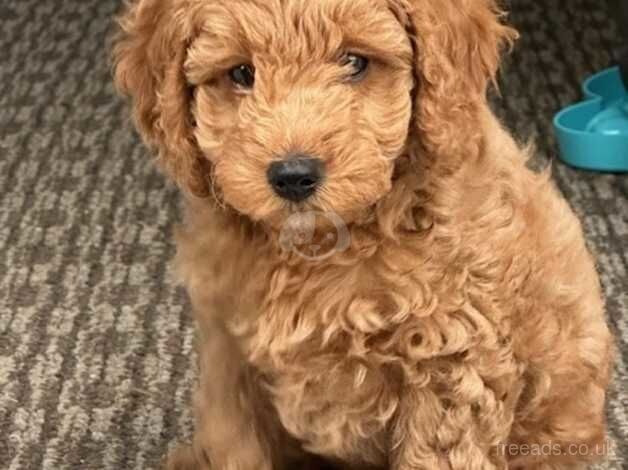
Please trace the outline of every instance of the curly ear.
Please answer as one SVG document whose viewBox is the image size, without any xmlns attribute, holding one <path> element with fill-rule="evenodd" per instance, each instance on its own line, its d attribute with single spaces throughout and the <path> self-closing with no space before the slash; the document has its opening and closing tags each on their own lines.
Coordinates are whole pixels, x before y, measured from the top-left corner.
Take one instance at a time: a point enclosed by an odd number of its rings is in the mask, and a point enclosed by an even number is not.
<svg viewBox="0 0 628 470">
<path fill-rule="evenodd" d="M 120 20 L 120 31 L 116 39 L 113 53 L 116 85 L 121 94 L 131 96 L 136 124 L 147 144 L 158 147 L 160 165 L 180 186 L 198 196 L 206 196 L 208 192 L 206 161 L 202 156 L 193 136 L 193 121 L 190 111 L 191 91 L 186 83 L 183 68 L 187 47 L 191 34 L 190 27 L 185 20 L 184 0 L 137 0 L 128 5 Z"/>
<path fill-rule="evenodd" d="M 507 45 L 511 45 L 518 36 L 515 30 L 501 23 L 502 12 L 496 0 L 392 0 L 406 12 L 406 25 L 415 44 L 416 52 L 416 78 L 417 82 L 415 114 L 421 145 L 430 153 L 437 155 L 448 154 L 462 158 L 475 150 L 479 151 L 479 113 L 486 104 L 487 85 L 495 80 L 502 49 Z"/>
</svg>

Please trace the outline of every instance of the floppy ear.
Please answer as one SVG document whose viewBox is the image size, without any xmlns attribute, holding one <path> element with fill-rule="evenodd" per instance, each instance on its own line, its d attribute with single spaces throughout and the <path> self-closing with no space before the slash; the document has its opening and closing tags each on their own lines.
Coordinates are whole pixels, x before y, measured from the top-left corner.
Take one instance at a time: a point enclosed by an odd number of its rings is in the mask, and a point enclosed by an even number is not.
<svg viewBox="0 0 628 470">
<path fill-rule="evenodd" d="M 135 122 L 145 141 L 158 149 L 160 164 L 171 177 L 183 188 L 199 196 L 208 195 L 207 162 L 202 156 L 193 135 L 193 119 L 190 111 L 191 91 L 186 83 L 183 68 L 191 32 L 184 15 L 184 0 L 136 0 L 127 7 L 120 20 L 120 32 L 115 41 L 114 51 L 115 83 L 120 92 L 132 98 Z"/>
<path fill-rule="evenodd" d="M 416 48 L 415 69 L 417 84 L 415 110 L 415 119 L 418 129 L 420 144 L 429 153 L 440 156 L 446 154 L 462 158 L 474 151 L 479 152 L 480 129 L 478 123 L 479 113 L 486 104 L 486 93 L 488 84 L 495 81 L 501 51 L 505 45 L 512 45 L 517 36 L 515 30 L 501 23 L 502 11 L 495 0 L 392 0 L 402 5 L 406 13 L 406 23 Z"/>
</svg>

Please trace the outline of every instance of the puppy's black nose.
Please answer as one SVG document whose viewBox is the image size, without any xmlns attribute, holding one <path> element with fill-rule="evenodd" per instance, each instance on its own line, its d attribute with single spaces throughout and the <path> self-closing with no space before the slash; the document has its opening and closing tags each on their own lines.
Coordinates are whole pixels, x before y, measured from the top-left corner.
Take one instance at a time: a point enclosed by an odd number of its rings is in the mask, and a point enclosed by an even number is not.
<svg viewBox="0 0 628 470">
<path fill-rule="evenodd" d="M 324 176 L 324 168 L 321 160 L 302 155 L 297 155 L 281 161 L 273 162 L 268 169 L 267 173 L 268 181 L 277 195 L 290 201 L 297 202 L 302 202 L 313 194 L 319 186 Z"/>
</svg>

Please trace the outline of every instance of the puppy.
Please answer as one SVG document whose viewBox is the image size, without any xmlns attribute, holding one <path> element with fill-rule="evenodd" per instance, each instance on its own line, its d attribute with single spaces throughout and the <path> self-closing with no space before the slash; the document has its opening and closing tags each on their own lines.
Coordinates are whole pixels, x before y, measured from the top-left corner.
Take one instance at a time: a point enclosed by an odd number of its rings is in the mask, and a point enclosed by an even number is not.
<svg viewBox="0 0 628 470">
<path fill-rule="evenodd" d="M 515 469 L 569 469 L 598 458 L 605 436 L 604 405 L 613 345 L 605 320 L 599 281 L 578 221 L 547 176 L 526 170 L 527 151 L 518 146 L 488 108 L 486 92 L 496 73 L 501 49 L 514 41 L 516 33 L 501 22 L 502 12 L 494 0 L 141 0 L 130 3 L 123 15 L 115 50 L 115 79 L 120 91 L 132 98 L 136 123 L 147 143 L 156 148 L 162 168 L 185 192 L 187 219 L 178 234 L 178 269 L 192 300 L 199 332 L 200 379 L 195 401 L 197 424 L 192 448 L 176 451 L 167 461 L 170 469 L 264 470 L 317 466 L 318 459 L 350 469 L 432 470 Z"/>
</svg>

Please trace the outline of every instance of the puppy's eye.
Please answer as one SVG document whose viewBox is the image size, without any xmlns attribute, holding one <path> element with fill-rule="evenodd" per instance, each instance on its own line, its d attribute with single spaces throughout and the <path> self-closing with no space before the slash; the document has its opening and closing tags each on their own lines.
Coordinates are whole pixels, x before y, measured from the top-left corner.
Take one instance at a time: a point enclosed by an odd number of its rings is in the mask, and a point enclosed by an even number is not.
<svg viewBox="0 0 628 470">
<path fill-rule="evenodd" d="M 240 87 L 249 89 L 252 88 L 255 82 L 255 69 L 253 65 L 249 64 L 241 64 L 229 70 L 228 74 L 233 83 L 234 83 Z"/>
<path fill-rule="evenodd" d="M 363 56 L 356 54 L 348 53 L 344 55 L 342 60 L 342 64 L 350 69 L 351 72 L 348 78 L 352 81 L 359 81 L 364 78 L 368 69 L 369 63 L 369 59 Z"/>
</svg>

